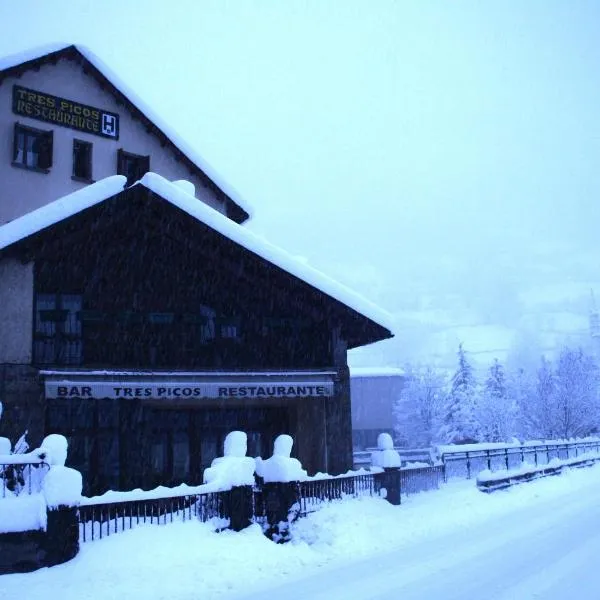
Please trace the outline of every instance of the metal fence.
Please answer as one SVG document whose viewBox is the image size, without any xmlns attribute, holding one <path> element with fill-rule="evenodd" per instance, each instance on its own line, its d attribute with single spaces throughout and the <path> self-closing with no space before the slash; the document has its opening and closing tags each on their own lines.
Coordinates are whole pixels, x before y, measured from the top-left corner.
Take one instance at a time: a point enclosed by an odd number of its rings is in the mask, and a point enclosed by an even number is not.
<svg viewBox="0 0 600 600">
<path fill-rule="evenodd" d="M 195 519 L 205 522 L 214 518 L 231 519 L 231 511 L 236 509 L 235 502 L 230 502 L 230 492 L 212 492 L 208 493 L 150 499 L 96 503 L 83 503 L 79 509 L 79 519 L 80 541 L 87 542 L 109 536 L 145 523 L 161 525 L 174 522 Z M 319 509 L 329 501 L 366 496 L 378 497 L 383 484 L 379 473 L 361 473 L 361 474 L 310 480 L 280 485 L 293 487 L 291 496 L 298 500 L 297 516 L 304 516 Z M 443 466 L 401 469 L 399 475 L 400 494 L 407 495 L 438 488 L 443 479 Z M 252 521 L 266 527 L 267 511 L 261 485 L 256 485 L 252 491 Z"/>
<path fill-rule="evenodd" d="M 444 464 L 446 480 L 454 477 L 469 478 L 484 470 L 497 471 L 518 468 L 525 464 L 539 466 L 547 464 L 554 459 L 564 459 L 575 458 L 587 452 L 600 452 L 600 441 L 582 441 L 580 442 L 550 443 L 546 444 L 511 446 L 478 450 L 446 452 L 442 454 L 442 460 Z"/>
<path fill-rule="evenodd" d="M 46 463 L 38 462 L 20 462 L 0 463 L 0 498 L 5 498 L 25 494 L 29 495 L 37 493 L 41 491 L 41 483 L 49 467 Z"/>
<path fill-rule="evenodd" d="M 227 492 L 212 492 L 208 493 L 140 500 L 123 501 L 97 504 L 82 504 L 79 509 L 79 518 L 80 540 L 84 542 L 102 538 L 132 528 L 140 523 L 163 524 L 194 519 L 205 522 L 213 518 L 226 518 L 225 506 Z"/>
<path fill-rule="evenodd" d="M 410 467 L 401 469 L 400 473 L 401 485 L 401 493 L 407 495 L 438 489 L 444 481 L 444 465 L 436 465 L 428 467 Z"/>
<path fill-rule="evenodd" d="M 323 479 L 309 480 L 296 483 L 297 487 L 296 492 L 299 499 L 299 515 L 304 516 L 322 507 L 325 502 L 347 498 L 355 498 L 363 496 L 377 496 L 382 486 L 375 473 Z"/>
</svg>

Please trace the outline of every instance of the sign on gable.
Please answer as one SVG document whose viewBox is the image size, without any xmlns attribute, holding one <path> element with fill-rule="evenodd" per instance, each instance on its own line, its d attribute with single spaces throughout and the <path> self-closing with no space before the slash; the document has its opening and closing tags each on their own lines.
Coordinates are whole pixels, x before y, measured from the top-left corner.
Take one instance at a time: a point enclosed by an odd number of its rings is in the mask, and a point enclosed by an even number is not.
<svg viewBox="0 0 600 600">
<path fill-rule="evenodd" d="M 45 93 L 14 85 L 13 90 L 13 113 L 20 115 L 115 140 L 119 140 L 119 115 L 115 113 Z"/>
</svg>

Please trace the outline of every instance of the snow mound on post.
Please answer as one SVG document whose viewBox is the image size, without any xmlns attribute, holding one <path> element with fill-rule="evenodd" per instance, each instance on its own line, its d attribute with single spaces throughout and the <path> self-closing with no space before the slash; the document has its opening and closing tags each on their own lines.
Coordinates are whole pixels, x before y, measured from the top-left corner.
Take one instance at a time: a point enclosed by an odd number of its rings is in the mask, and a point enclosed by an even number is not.
<svg viewBox="0 0 600 600">
<path fill-rule="evenodd" d="M 230 489 L 231 487 L 251 485 L 255 483 L 254 475 L 255 467 L 255 463 L 254 459 L 246 456 L 247 448 L 247 437 L 246 433 L 239 431 L 232 431 L 226 437 L 224 443 L 224 456 L 216 458 L 211 462 L 211 467 L 205 470 L 204 475 L 204 483 L 212 484 L 220 489 Z"/>
<path fill-rule="evenodd" d="M 307 479 L 307 472 L 303 469 L 299 460 L 290 456 L 293 444 L 293 438 L 288 435 L 279 435 L 274 442 L 274 447 L 273 456 L 266 460 L 256 458 L 256 472 L 266 483 L 273 482 L 282 482 L 301 481 Z"/>
<path fill-rule="evenodd" d="M 53 465 L 45 477 L 42 484 L 43 492 L 48 508 L 52 509 L 61 506 L 77 506 L 80 504 L 82 491 L 82 476 L 80 472 L 69 467 Z"/>
<path fill-rule="evenodd" d="M 384 468 L 395 468 L 401 466 L 401 458 L 398 452 L 394 450 L 392 436 L 386 432 L 379 434 L 377 442 L 378 450 L 373 452 L 371 456 L 372 465 Z"/>
</svg>

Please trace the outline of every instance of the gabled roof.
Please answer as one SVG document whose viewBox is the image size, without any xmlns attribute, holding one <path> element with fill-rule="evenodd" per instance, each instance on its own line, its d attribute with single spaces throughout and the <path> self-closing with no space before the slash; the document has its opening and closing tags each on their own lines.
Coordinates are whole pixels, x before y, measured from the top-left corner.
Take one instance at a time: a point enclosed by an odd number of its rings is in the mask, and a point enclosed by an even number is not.
<svg viewBox="0 0 600 600">
<path fill-rule="evenodd" d="M 227 185 L 192 147 L 187 143 L 166 123 L 122 80 L 102 61 L 83 45 L 55 44 L 28 50 L 21 53 L 0 59 L 0 82 L 9 77 L 18 77 L 28 70 L 37 69 L 44 64 L 55 64 L 62 59 L 73 60 L 82 66 L 83 72 L 93 77 L 102 88 L 110 92 L 118 103 L 122 103 L 130 111 L 132 115 L 143 123 L 147 130 L 157 136 L 162 144 L 170 147 L 177 159 L 186 164 L 189 170 L 193 173 L 227 203 L 229 217 L 239 224 L 246 221 L 250 215 L 248 207 L 240 198 L 238 193 Z"/>
<path fill-rule="evenodd" d="M 187 193 L 184 188 L 154 173 L 148 173 L 133 186 L 142 186 L 231 241 L 308 284 L 372 321 L 387 332 L 382 332 L 381 339 L 392 337 L 393 319 L 391 315 L 353 291 L 265 240 L 251 231 L 232 221 L 219 212 Z M 125 188 L 126 178 L 118 174 L 94 183 L 18 218 L 0 227 L 0 253 L 11 246 L 66 219 L 119 194 Z"/>
</svg>

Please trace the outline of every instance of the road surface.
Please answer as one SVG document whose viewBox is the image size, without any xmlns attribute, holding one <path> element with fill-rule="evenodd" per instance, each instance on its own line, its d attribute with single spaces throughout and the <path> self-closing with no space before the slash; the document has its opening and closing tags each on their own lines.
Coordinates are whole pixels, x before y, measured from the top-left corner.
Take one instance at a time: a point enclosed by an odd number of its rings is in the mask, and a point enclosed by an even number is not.
<svg viewBox="0 0 600 600">
<path fill-rule="evenodd" d="M 434 544 L 426 542 L 334 568 L 328 568 L 303 578 L 296 577 L 276 587 L 256 589 L 245 595 L 234 595 L 236 599 L 257 600 L 269 597 L 290 600 L 387 600 L 394 598 L 405 600 L 555 600 L 600 599 L 600 485 L 583 496 L 572 495 L 560 498 L 540 498 L 538 503 L 525 506 L 485 528 L 465 530 L 460 534 L 437 538 Z"/>
</svg>

